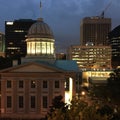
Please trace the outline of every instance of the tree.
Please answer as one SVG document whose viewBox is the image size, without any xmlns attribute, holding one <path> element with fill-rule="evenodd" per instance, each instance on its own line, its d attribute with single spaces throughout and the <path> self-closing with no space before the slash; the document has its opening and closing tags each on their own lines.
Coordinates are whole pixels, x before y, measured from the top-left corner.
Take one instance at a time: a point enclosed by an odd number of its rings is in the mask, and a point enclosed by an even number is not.
<svg viewBox="0 0 120 120">
<path fill-rule="evenodd" d="M 101 107 L 101 105 L 95 104 L 89 106 L 87 103 L 79 99 L 74 98 L 71 102 L 70 106 L 70 110 L 68 106 L 67 108 L 65 103 L 64 105 L 66 106 L 63 106 L 63 104 L 59 106 L 60 105 L 56 104 L 55 103 L 54 109 L 55 110 L 51 112 L 51 115 L 48 115 L 48 120 L 110 120 L 108 119 L 110 114 L 111 115 L 112 115 L 110 110 L 112 110 L 108 108 L 110 107 L 103 106 L 105 107 Z M 53 101 L 56 101 L 56 97 Z M 58 98 L 60 97 L 57 97 L 57 102 L 58 100 Z M 61 99 L 59 99 L 60 100 L 59 102 L 62 103 L 60 102 L 61 100 Z M 55 107 L 56 105 L 58 106 L 56 107 Z M 54 102 L 53 103 L 54 105 Z M 63 109 L 64 108 L 66 109 Z"/>
<path fill-rule="evenodd" d="M 100 86 L 93 85 L 91 91 L 90 89 L 90 94 L 94 100 L 95 96 L 98 100 L 99 101 L 106 102 L 108 104 L 114 105 L 118 104 L 116 105 L 120 106 L 120 101 L 119 103 L 120 99 L 120 68 L 118 69 L 117 69 L 110 73 L 110 78 L 109 76 L 108 81 L 106 85 L 98 85 Z"/>
<path fill-rule="evenodd" d="M 52 104 L 52 106 L 50 106 L 50 109 L 47 116 L 48 120 L 55 120 L 53 119 L 58 120 L 60 119 L 61 120 L 64 116 L 63 112 L 64 113 L 65 113 L 67 109 L 67 107 L 65 103 L 64 103 L 62 99 L 64 98 L 60 95 L 58 96 L 57 96 L 53 99 Z"/>
<path fill-rule="evenodd" d="M 109 93 L 111 93 L 109 97 L 113 103 L 114 102 L 116 105 L 117 103 L 120 107 L 119 100 L 120 102 L 120 68 L 118 68 L 114 70 L 113 73 L 110 73 L 110 77 L 108 79 L 107 89 L 109 90 Z"/>
</svg>

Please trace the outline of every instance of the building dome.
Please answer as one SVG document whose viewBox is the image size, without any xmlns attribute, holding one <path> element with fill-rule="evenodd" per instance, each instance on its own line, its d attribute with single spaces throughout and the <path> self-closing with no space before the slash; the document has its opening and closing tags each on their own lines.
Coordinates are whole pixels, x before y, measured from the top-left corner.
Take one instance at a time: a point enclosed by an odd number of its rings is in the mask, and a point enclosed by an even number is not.
<svg viewBox="0 0 120 120">
<path fill-rule="evenodd" d="M 32 25 L 29 30 L 28 33 L 27 37 L 30 38 L 49 38 L 53 39 L 54 38 L 53 33 L 49 26 L 47 26 L 49 25 L 45 23 L 42 18 L 38 18 L 37 22 Z"/>
<path fill-rule="evenodd" d="M 30 58 L 32 57 L 37 58 L 35 57 L 39 58 L 38 57 L 42 59 L 54 59 L 55 57 L 55 45 L 54 47 L 55 41 L 52 31 L 48 25 L 45 22 L 44 23 L 42 18 L 39 18 L 36 23 L 33 24 L 29 29 L 26 41 L 27 45 L 27 56 L 25 57 Z"/>
</svg>

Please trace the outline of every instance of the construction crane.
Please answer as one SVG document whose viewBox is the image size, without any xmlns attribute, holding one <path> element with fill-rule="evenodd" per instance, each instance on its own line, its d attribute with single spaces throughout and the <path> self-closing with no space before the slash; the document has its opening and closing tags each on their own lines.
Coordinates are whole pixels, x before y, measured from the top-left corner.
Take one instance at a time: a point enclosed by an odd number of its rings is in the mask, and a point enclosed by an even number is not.
<svg viewBox="0 0 120 120">
<path fill-rule="evenodd" d="M 104 15 L 106 11 L 110 6 L 112 4 L 112 0 L 107 4 L 107 5 L 103 11 L 102 12 L 100 16 L 102 18 L 104 18 Z"/>
</svg>

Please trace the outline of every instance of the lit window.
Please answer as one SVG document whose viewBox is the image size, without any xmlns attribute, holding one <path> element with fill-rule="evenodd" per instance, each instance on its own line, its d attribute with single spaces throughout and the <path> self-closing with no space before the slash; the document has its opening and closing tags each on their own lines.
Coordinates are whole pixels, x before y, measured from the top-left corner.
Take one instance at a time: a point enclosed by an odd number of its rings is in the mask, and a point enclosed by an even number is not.
<svg viewBox="0 0 120 120">
<path fill-rule="evenodd" d="M 47 42 L 47 54 L 50 54 L 51 53 L 51 49 L 50 42 Z"/>
<path fill-rule="evenodd" d="M 24 32 L 24 30 L 14 30 L 14 32 Z"/>
<path fill-rule="evenodd" d="M 31 52 L 32 43 L 31 42 L 27 42 L 27 54 L 30 54 Z"/>
<path fill-rule="evenodd" d="M 69 79 L 66 79 L 65 84 L 65 90 L 68 91 L 69 91 Z"/>
<path fill-rule="evenodd" d="M 54 51 L 54 43 L 51 43 L 51 52 L 53 55 Z"/>
<path fill-rule="evenodd" d="M 31 88 L 35 88 L 36 87 L 36 83 L 33 79 L 31 82 Z"/>
<path fill-rule="evenodd" d="M 42 42 L 42 54 L 46 54 L 46 42 Z"/>
<path fill-rule="evenodd" d="M 40 54 L 41 50 L 41 43 L 40 42 L 36 42 L 36 54 Z"/>
<path fill-rule="evenodd" d="M 32 42 L 32 52 L 31 50 L 32 54 L 35 54 L 35 42 Z"/>
<path fill-rule="evenodd" d="M 6 22 L 7 25 L 13 25 L 13 22 L 11 21 Z"/>
<path fill-rule="evenodd" d="M 9 42 L 9 45 L 13 45 L 13 42 Z"/>
</svg>

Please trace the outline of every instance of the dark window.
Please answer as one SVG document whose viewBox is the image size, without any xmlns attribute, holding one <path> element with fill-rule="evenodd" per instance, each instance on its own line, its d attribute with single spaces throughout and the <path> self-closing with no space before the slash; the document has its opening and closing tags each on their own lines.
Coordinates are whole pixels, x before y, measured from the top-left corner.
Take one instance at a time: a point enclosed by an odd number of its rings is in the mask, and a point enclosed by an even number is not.
<svg viewBox="0 0 120 120">
<path fill-rule="evenodd" d="M 21 80 L 19 80 L 19 88 L 23 88 L 25 86 L 23 84 L 25 83 Z"/>
<path fill-rule="evenodd" d="M 12 86 L 11 81 L 9 80 L 7 80 L 7 88 L 11 88 Z"/>
<path fill-rule="evenodd" d="M 31 96 L 31 108 L 35 108 L 35 96 Z"/>
<path fill-rule="evenodd" d="M 0 81 L 0 92 L 1 90 L 1 79 Z"/>
<path fill-rule="evenodd" d="M 43 88 L 47 88 L 47 81 L 43 81 Z"/>
<path fill-rule="evenodd" d="M 24 100 L 23 96 L 19 96 L 19 108 L 23 108 L 24 106 Z"/>
<path fill-rule="evenodd" d="M 55 81 L 55 88 L 59 88 L 59 81 Z"/>
<path fill-rule="evenodd" d="M 9 80 L 7 80 L 7 88 L 11 88 L 12 86 L 11 81 Z"/>
<path fill-rule="evenodd" d="M 0 109 L 1 107 L 1 96 L 0 98 Z"/>
<path fill-rule="evenodd" d="M 47 108 L 48 104 L 47 100 L 47 96 L 43 96 L 43 108 Z"/>
<path fill-rule="evenodd" d="M 31 82 L 31 88 L 35 88 L 36 87 L 36 83 L 33 79 Z"/>
<path fill-rule="evenodd" d="M 11 108 L 12 106 L 12 97 L 11 96 L 7 96 L 7 108 Z"/>
</svg>

